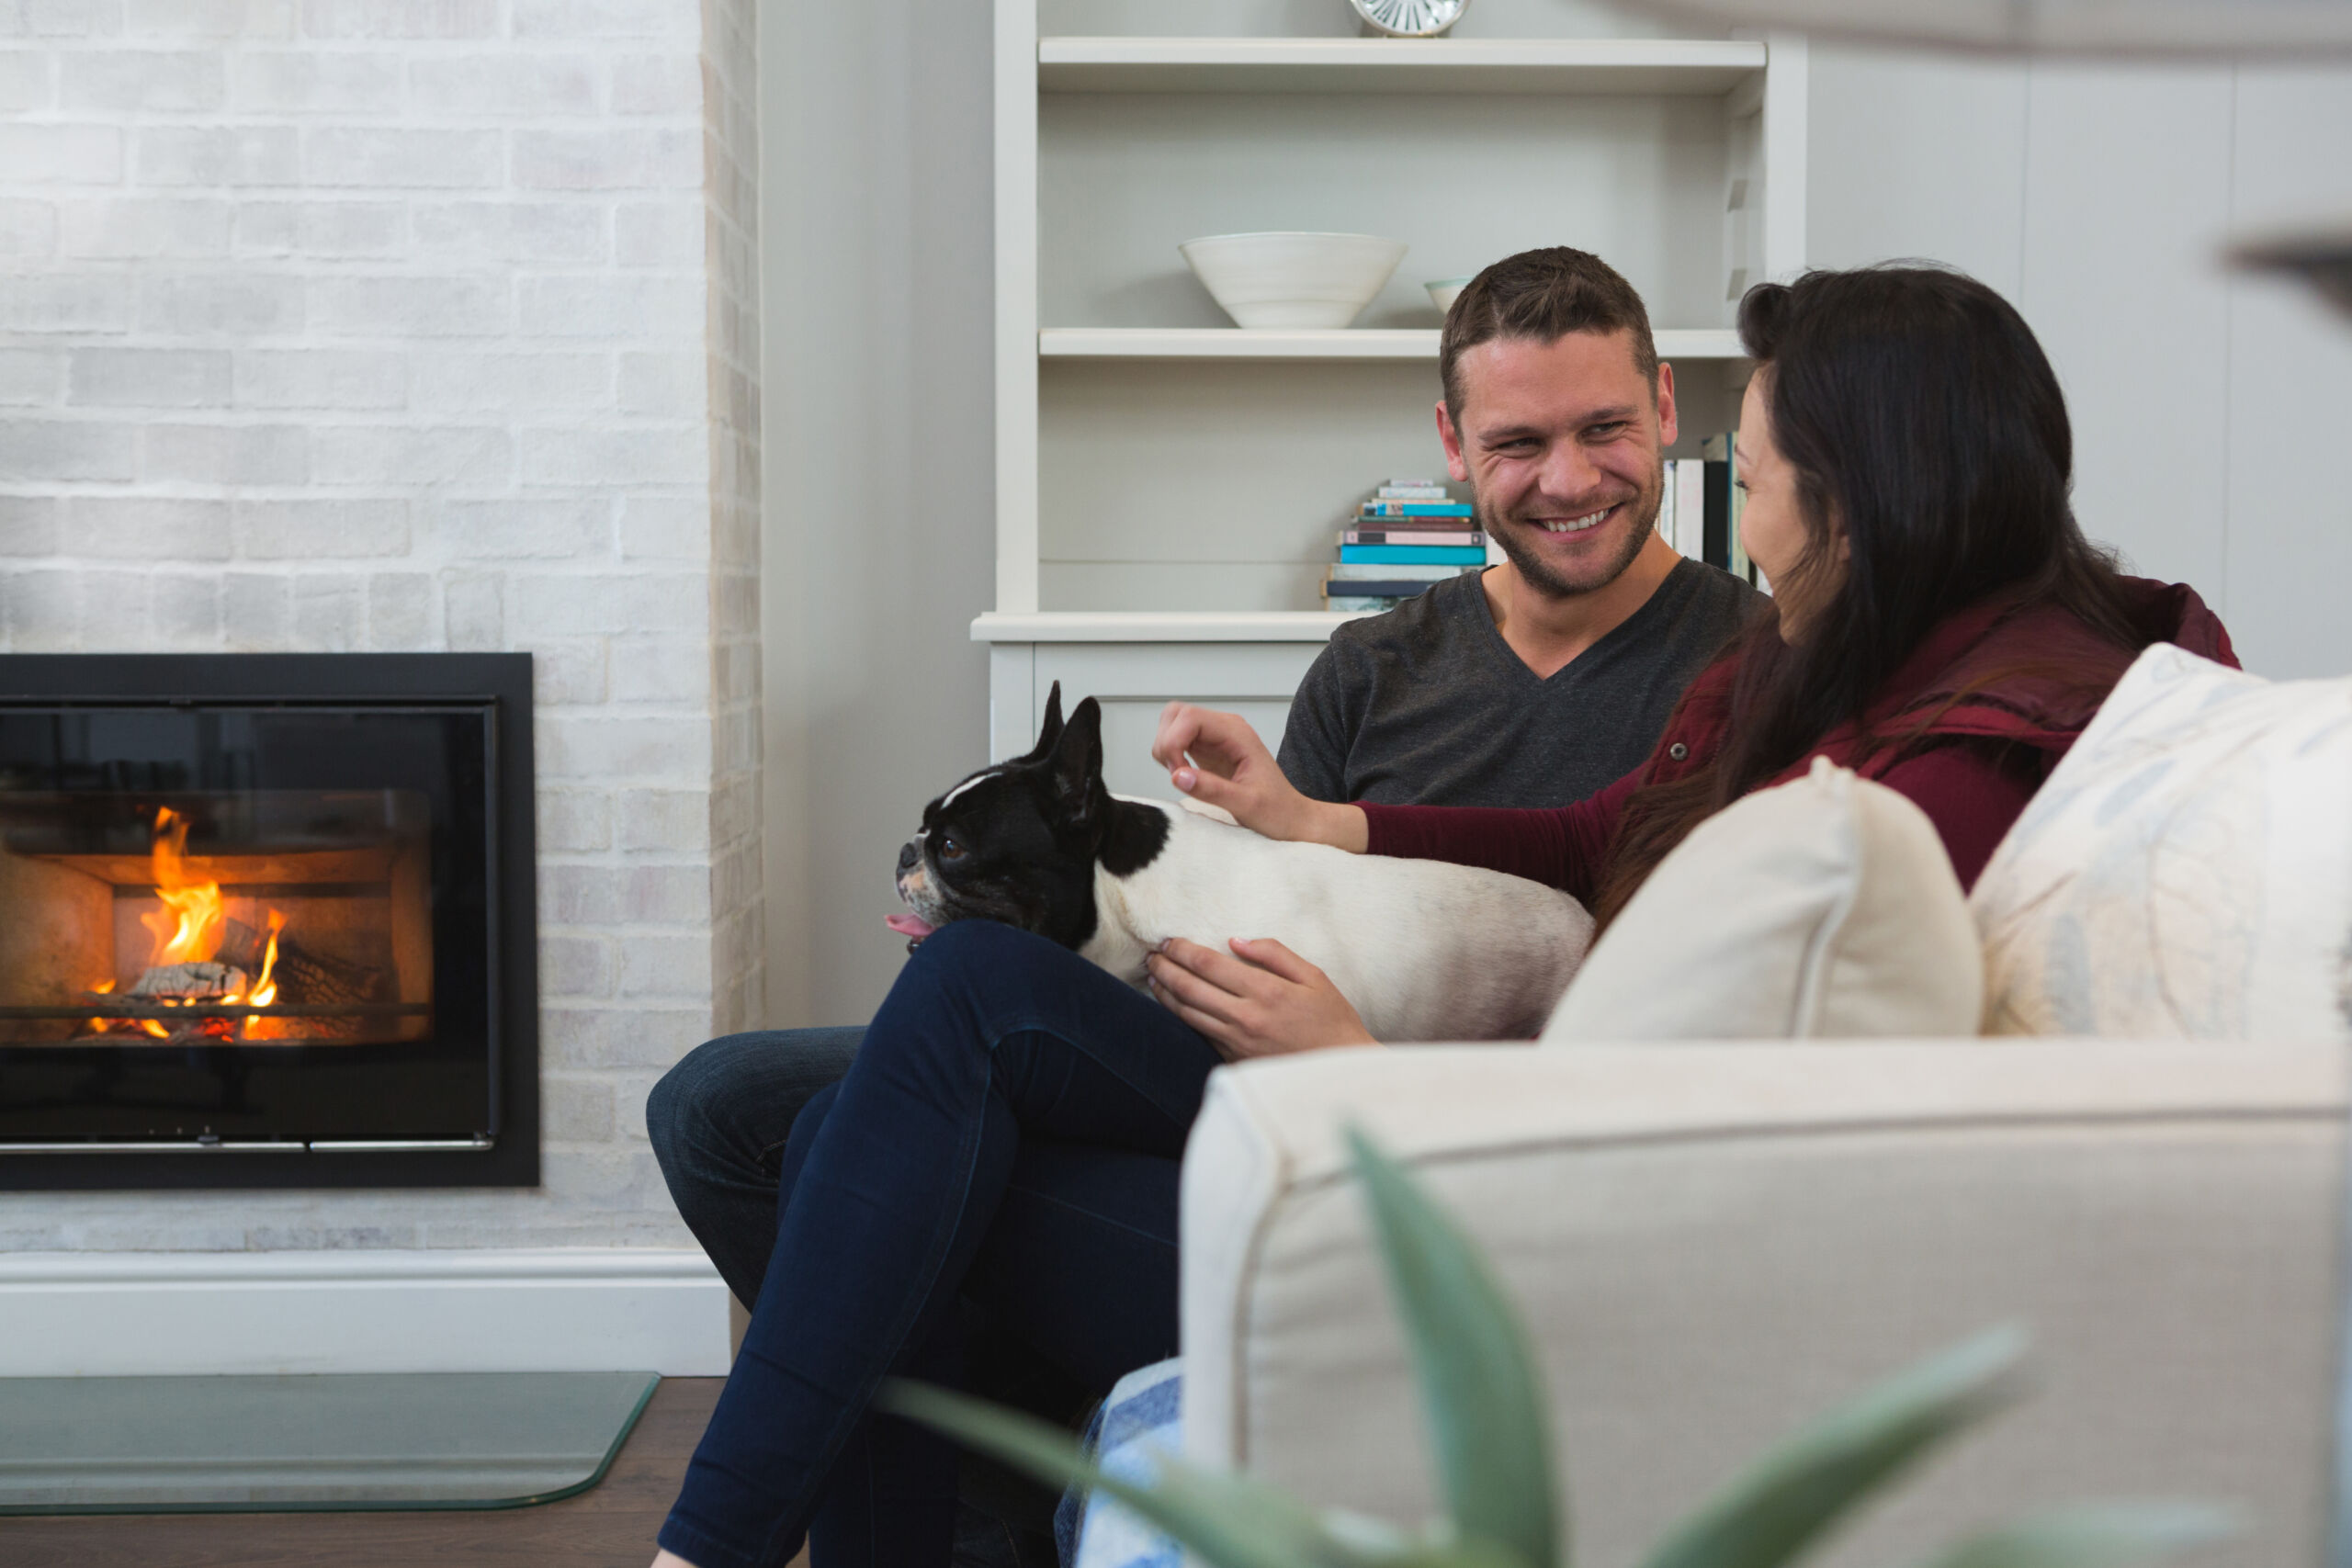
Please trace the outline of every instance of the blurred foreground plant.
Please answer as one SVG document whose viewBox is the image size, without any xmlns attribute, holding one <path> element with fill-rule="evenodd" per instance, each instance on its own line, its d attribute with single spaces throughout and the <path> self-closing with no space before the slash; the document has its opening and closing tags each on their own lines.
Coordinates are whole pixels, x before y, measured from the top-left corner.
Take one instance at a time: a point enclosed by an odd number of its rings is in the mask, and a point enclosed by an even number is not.
<svg viewBox="0 0 2352 1568">
<path fill-rule="evenodd" d="M 1210 1472 L 1165 1455 L 1148 1486 L 1102 1472 L 1058 1427 L 933 1388 L 898 1381 L 885 1386 L 879 1407 L 930 1426 L 1056 1484 L 1102 1488 L 1216 1568 L 1568 1568 L 1567 1531 L 1555 1488 L 1542 1380 L 1520 1319 L 1479 1253 L 1401 1167 L 1352 1128 L 1348 1136 L 1408 1337 L 1435 1453 L 1447 1517 L 1419 1532 L 1306 1506 L 1248 1475 Z M 1640 1568 L 1777 1568 L 1795 1558 L 1866 1498 L 1941 1442 L 2011 1401 L 2023 1337 L 2007 1328 L 1982 1335 L 1898 1372 L 1781 1443 L 1692 1514 L 1645 1556 Z M 2034 1517 L 1972 1538 L 1932 1559 L 1926 1568 L 2106 1568 L 2230 1534 L 2229 1515 L 2202 1506 L 2150 1503 L 2080 1508 Z"/>
</svg>

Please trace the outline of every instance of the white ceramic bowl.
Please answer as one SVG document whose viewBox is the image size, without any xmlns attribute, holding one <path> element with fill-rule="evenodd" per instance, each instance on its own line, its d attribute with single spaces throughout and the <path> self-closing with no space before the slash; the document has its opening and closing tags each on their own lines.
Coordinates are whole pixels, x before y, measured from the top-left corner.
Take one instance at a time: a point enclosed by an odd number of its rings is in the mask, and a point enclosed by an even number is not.
<svg viewBox="0 0 2352 1568">
<path fill-rule="evenodd" d="M 1408 251 L 1406 243 L 1371 235 L 1308 232 L 1261 232 L 1210 236 L 1185 242 L 1178 247 L 1197 277 L 1238 325 L 1253 329 L 1345 329 L 1384 287 Z"/>
<path fill-rule="evenodd" d="M 1449 312 L 1459 294 L 1471 279 L 1465 276 L 1425 282 L 1424 287 L 1434 306 L 1442 313 Z"/>
</svg>

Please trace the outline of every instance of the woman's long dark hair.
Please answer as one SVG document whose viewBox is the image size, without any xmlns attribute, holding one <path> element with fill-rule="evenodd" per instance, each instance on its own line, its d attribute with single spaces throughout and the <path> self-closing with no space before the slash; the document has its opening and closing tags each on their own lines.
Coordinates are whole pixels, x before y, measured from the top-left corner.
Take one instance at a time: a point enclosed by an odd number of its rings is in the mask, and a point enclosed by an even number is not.
<svg viewBox="0 0 2352 1568">
<path fill-rule="evenodd" d="M 1711 765 L 1678 782 L 1640 791 L 1629 802 L 1602 878 L 1596 908 L 1604 924 L 1699 820 L 1799 761 L 1836 728 L 1860 720 L 1883 686 L 1941 620 L 1997 594 L 2063 607 L 2127 655 L 2154 638 L 2140 625 L 2113 558 L 2086 541 L 2069 510 L 2073 440 L 2063 394 L 2048 360 L 2018 311 L 1989 288 L 1954 271 L 1912 264 L 1807 274 L 1792 285 L 1758 285 L 1741 302 L 1738 331 L 1760 377 L 1773 443 L 1793 469 L 1808 548 L 1778 588 L 1796 591 L 1826 568 L 1840 535 L 1849 547 L 1844 580 L 1814 608 L 1801 643 L 1783 643 L 1771 608 L 1725 654 L 1737 659 L 1723 747 Z M 1904 736 L 1864 738 L 1894 745 Z"/>
</svg>

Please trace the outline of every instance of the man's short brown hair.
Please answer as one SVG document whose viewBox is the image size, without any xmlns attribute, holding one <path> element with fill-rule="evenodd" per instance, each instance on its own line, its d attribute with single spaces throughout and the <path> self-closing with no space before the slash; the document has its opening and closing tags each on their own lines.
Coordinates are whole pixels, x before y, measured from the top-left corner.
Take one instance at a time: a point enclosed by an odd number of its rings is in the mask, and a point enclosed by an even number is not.
<svg viewBox="0 0 2352 1568">
<path fill-rule="evenodd" d="M 1466 285 L 1447 314 L 1441 339 L 1440 369 L 1449 416 L 1458 422 L 1464 400 L 1457 369 L 1460 356 L 1472 347 L 1499 338 L 1524 338 L 1548 344 L 1573 332 L 1611 333 L 1631 329 L 1634 363 L 1656 392 L 1659 363 L 1645 304 L 1624 277 L 1594 254 L 1567 247 L 1549 247 L 1519 253 L 1489 265 Z"/>
</svg>

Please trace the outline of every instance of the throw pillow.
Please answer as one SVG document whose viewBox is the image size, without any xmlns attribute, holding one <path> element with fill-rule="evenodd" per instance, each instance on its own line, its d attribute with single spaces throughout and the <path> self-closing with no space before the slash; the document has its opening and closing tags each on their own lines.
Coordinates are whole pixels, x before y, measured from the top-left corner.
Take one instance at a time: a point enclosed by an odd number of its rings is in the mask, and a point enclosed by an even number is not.
<svg viewBox="0 0 2352 1568">
<path fill-rule="evenodd" d="M 2143 651 L 1996 849 L 1971 898 L 1988 963 L 1986 1032 L 2182 1038 L 2352 1041 L 2352 679 L 2274 682 L 2230 670 L 2168 644 Z"/>
<path fill-rule="evenodd" d="M 1917 806 L 1895 792 L 1816 757 L 1808 776 L 1746 796 L 1701 824 L 1665 858 L 1592 950 L 1541 1035 L 1543 1044 L 1678 1039 L 1973 1035 L 1981 1010 L 1982 958 L 1963 895 L 1934 826 Z"/>
</svg>

